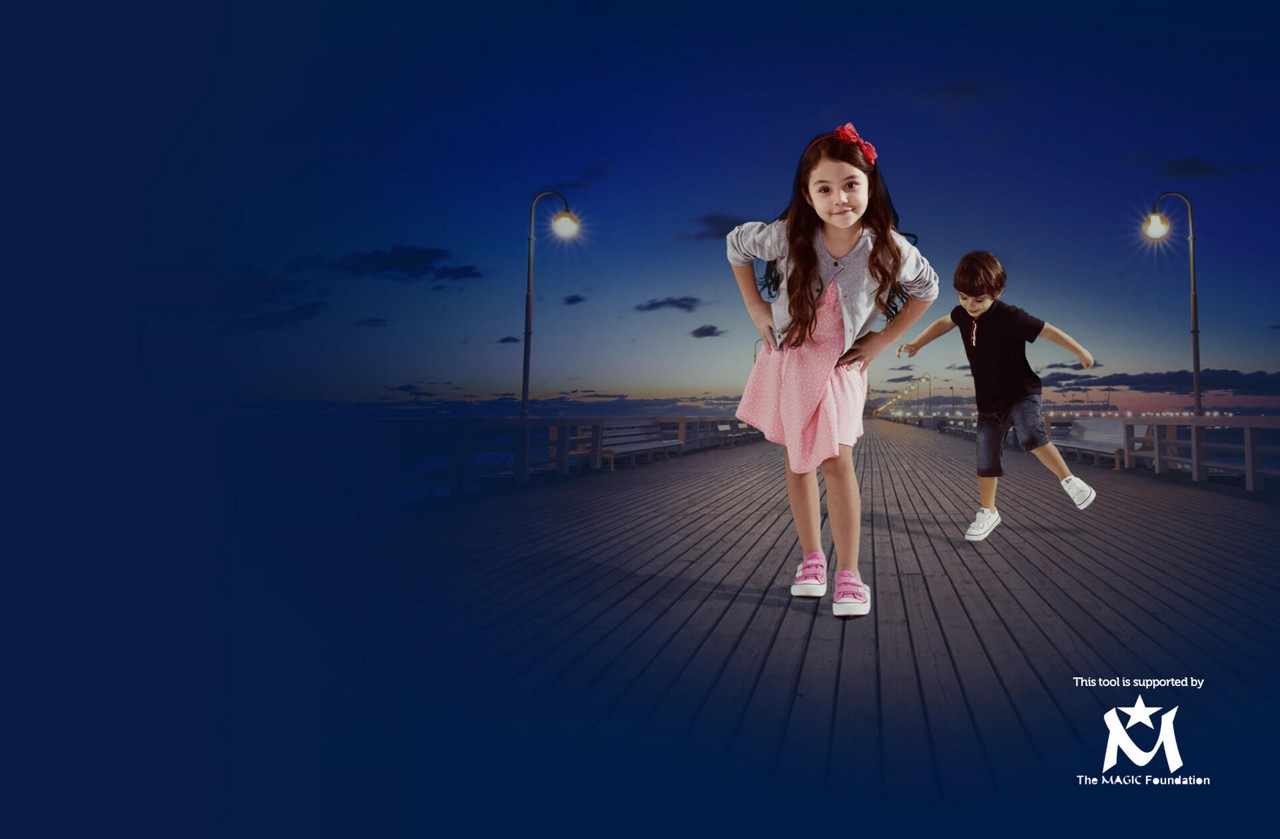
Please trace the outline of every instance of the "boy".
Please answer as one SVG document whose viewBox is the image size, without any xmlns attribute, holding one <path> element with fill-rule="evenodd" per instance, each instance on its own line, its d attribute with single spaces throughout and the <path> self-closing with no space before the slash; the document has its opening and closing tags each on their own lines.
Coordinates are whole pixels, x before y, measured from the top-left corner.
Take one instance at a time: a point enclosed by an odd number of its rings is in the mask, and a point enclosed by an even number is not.
<svg viewBox="0 0 1280 839">
<path fill-rule="evenodd" d="M 912 358 L 921 348 L 958 325 L 974 381 L 978 411 L 977 438 L 977 469 L 981 508 L 964 536 L 968 541 L 983 541 L 1002 520 L 995 504 L 998 477 L 1003 474 L 1001 466 L 1002 443 L 1011 424 L 1024 451 L 1034 455 L 1059 478 L 1062 486 L 1079 509 L 1083 510 L 1095 499 L 1096 491 L 1071 473 L 1059 452 L 1046 436 L 1041 410 L 1041 382 L 1026 360 L 1025 345 L 1041 336 L 1077 355 L 1084 370 L 1094 365 L 1093 356 L 1069 335 L 1019 308 L 1000 301 L 1006 279 L 1004 268 L 992 253 L 977 251 L 964 255 L 956 269 L 953 281 L 961 304 L 926 328 L 913 342 L 901 345 L 896 352 Z"/>
</svg>

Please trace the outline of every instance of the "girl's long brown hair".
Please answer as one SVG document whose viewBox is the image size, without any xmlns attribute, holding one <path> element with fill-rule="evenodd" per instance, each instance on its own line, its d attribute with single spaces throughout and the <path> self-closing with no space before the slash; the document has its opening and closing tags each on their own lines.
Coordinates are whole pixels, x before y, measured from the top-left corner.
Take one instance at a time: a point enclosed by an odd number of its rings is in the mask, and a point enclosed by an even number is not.
<svg viewBox="0 0 1280 839">
<path fill-rule="evenodd" d="M 898 279 L 902 256 L 892 238 L 891 231 L 897 228 L 898 218 L 878 166 L 868 162 L 858 145 L 842 141 L 828 133 L 812 140 L 797 165 L 790 204 L 780 217 L 787 222 L 790 268 L 787 280 L 788 306 L 793 326 L 788 330 L 787 344 L 792 347 L 799 347 L 812 336 L 816 325 L 816 304 L 822 290 L 814 286 L 813 279 L 818 275 L 814 239 L 822 222 L 806 199 L 809 175 L 823 157 L 849 163 L 867 175 L 869 192 L 867 208 L 861 220 L 865 229 L 870 229 L 875 236 L 869 261 L 870 272 L 877 283 L 876 303 L 889 321 L 896 316 L 907 296 Z M 763 287 L 776 295 L 780 285 L 775 262 L 766 267 Z"/>
</svg>

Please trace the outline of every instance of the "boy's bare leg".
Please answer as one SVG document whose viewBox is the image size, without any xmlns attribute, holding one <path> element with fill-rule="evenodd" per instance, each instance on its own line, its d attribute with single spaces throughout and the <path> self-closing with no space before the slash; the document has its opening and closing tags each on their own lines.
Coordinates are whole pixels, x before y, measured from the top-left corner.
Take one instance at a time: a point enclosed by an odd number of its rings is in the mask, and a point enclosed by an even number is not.
<svg viewBox="0 0 1280 839">
<path fill-rule="evenodd" d="M 983 477 L 979 476 L 978 481 L 980 496 L 980 503 L 982 507 L 993 511 L 996 509 L 995 502 L 998 479 L 997 477 Z"/>
<path fill-rule="evenodd" d="M 1042 464 L 1056 475 L 1060 481 L 1064 480 L 1072 474 L 1056 446 L 1052 443 L 1048 443 L 1029 452 L 1039 459 Z"/>
<path fill-rule="evenodd" d="M 821 465 L 827 490 L 828 513 L 837 556 L 837 572 L 849 570 L 857 573 L 860 542 L 860 494 L 850 445 L 839 445 L 839 456 L 824 461 Z"/>
<path fill-rule="evenodd" d="M 822 550 L 821 539 L 820 495 L 815 471 L 799 474 L 791 471 L 788 454 L 786 461 L 786 487 L 794 522 L 804 556 Z"/>
</svg>

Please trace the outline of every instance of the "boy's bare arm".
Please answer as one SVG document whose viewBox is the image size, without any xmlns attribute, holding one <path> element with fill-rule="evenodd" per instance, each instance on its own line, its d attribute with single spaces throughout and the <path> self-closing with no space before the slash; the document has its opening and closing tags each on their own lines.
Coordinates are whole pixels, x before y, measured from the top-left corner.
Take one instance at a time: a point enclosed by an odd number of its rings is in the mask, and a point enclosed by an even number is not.
<svg viewBox="0 0 1280 839">
<path fill-rule="evenodd" d="M 1076 355 L 1080 361 L 1083 369 L 1090 369 L 1094 364 L 1094 359 L 1090 352 L 1066 333 L 1046 321 L 1038 336 L 1043 338 L 1064 348 Z"/>
<path fill-rule="evenodd" d="M 895 353 L 898 358 L 905 352 L 909 358 L 914 356 L 919 350 L 929 343 L 952 329 L 955 325 L 949 314 L 931 323 L 913 342 L 900 345 Z"/>
</svg>

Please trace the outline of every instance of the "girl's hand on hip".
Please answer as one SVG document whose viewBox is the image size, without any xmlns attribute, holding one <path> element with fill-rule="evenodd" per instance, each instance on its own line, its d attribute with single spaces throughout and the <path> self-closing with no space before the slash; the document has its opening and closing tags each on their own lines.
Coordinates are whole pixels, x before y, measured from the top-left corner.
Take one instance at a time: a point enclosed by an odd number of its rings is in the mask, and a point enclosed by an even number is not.
<svg viewBox="0 0 1280 839">
<path fill-rule="evenodd" d="M 763 341 L 766 352 L 772 352 L 778 348 L 777 338 L 772 311 L 769 307 L 751 314 L 753 323 Z"/>
<path fill-rule="evenodd" d="M 889 342 L 881 332 L 872 331 L 857 339 L 849 350 L 840 357 L 837 364 L 845 366 L 857 365 L 857 369 L 865 372 L 872 360 L 884 350 Z"/>
</svg>

